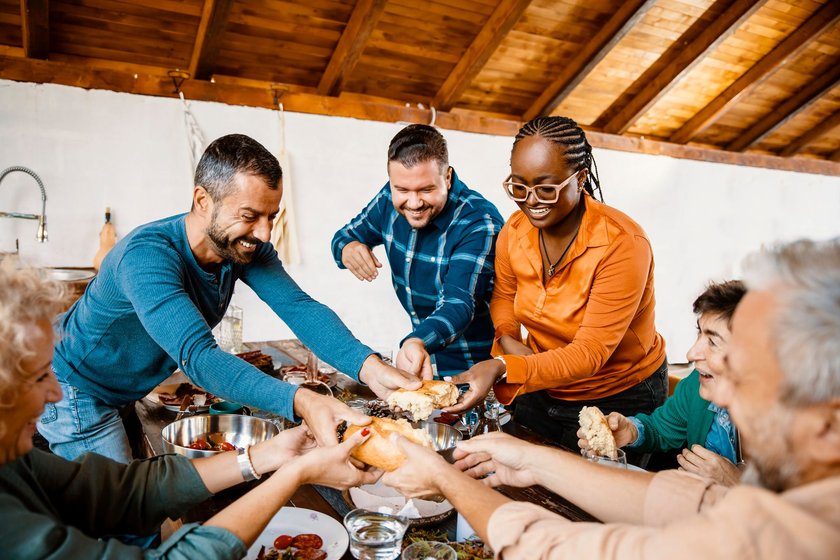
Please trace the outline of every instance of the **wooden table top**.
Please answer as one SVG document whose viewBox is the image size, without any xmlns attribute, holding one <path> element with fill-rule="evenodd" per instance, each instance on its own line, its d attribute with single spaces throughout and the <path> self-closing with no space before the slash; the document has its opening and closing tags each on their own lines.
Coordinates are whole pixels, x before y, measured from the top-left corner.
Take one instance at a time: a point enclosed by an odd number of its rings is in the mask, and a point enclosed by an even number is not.
<svg viewBox="0 0 840 560">
<path fill-rule="evenodd" d="M 141 447 L 145 456 L 152 456 L 164 453 L 161 434 L 162 428 L 175 420 L 176 413 L 146 399 L 136 402 L 135 408 L 142 430 Z M 325 514 L 341 522 L 344 515 L 351 509 L 340 492 L 330 488 L 312 485 L 304 485 L 297 490 L 288 502 L 288 506 L 311 509 Z M 528 488 L 518 488 L 502 487 L 497 490 L 514 500 L 534 503 L 574 521 L 598 521 L 595 518 L 565 499 L 542 487 L 537 486 Z M 306 362 L 308 351 L 298 340 L 281 340 L 246 343 L 248 350 L 260 350 L 274 357 L 275 366 Z M 241 484 L 222 492 L 191 510 L 183 516 L 180 522 L 204 521 L 237 499 L 261 481 L 255 481 Z M 368 388 L 343 375 L 339 375 L 337 388 L 372 398 L 373 394 Z M 538 443 L 546 443 L 537 436 L 513 420 L 503 427 L 504 431 L 526 440 Z M 455 536 L 455 516 L 453 515 L 432 529 L 446 532 L 452 541 Z M 176 373 L 168 382 L 186 381 L 182 373 Z M 348 550 L 341 560 L 353 560 Z"/>
</svg>

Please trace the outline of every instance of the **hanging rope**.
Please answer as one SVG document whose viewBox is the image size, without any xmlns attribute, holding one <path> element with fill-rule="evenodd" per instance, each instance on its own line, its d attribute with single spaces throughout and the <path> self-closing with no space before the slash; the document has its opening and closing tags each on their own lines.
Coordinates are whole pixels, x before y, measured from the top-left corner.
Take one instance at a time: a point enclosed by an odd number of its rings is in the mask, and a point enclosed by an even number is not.
<svg viewBox="0 0 840 560">
<path fill-rule="evenodd" d="M 192 190 L 192 179 L 199 160 L 204 152 L 206 146 L 206 142 L 204 134 L 190 108 L 190 104 L 186 102 L 183 92 L 178 91 L 179 95 L 183 105 L 183 112 L 185 129 L 190 157 L 190 190 Z"/>
<path fill-rule="evenodd" d="M 272 242 L 276 249 L 281 261 L 285 264 L 300 264 L 301 260 L 295 220 L 289 155 L 286 148 L 286 142 L 285 115 L 283 105 L 277 98 L 275 93 L 275 101 L 278 107 L 278 112 L 280 135 L 280 147 L 278 158 L 283 171 L 283 193 L 278 214 L 275 220 L 272 232 Z"/>
</svg>

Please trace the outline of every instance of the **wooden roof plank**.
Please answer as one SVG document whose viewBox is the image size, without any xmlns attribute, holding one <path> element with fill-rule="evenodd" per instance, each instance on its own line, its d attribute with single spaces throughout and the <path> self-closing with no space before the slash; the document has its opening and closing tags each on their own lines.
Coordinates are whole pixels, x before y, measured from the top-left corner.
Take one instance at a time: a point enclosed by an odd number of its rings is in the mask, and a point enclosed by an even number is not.
<svg viewBox="0 0 840 560">
<path fill-rule="evenodd" d="M 822 121 L 816 126 L 790 143 L 778 154 L 783 157 L 788 157 L 797 153 L 808 145 L 814 142 L 823 136 L 827 134 L 840 125 L 840 109 Z"/>
<path fill-rule="evenodd" d="M 709 126 L 735 103 L 774 71 L 808 47 L 810 41 L 840 20 L 840 2 L 828 1 L 807 20 L 719 95 L 704 107 L 671 136 L 669 140 L 676 143 L 686 143 Z"/>
<path fill-rule="evenodd" d="M 193 79 L 208 79 L 213 73 L 215 62 L 220 50 L 225 26 L 234 0 L 205 0 L 189 66 L 189 73 Z"/>
<path fill-rule="evenodd" d="M 451 109 L 481 70 L 525 10 L 530 4 L 532 0 L 502 0 L 448 76 L 435 96 L 434 105 L 441 110 L 447 111 Z"/>
<path fill-rule="evenodd" d="M 375 27 L 384 10 L 387 0 L 359 0 L 354 8 L 323 75 L 318 83 L 318 92 L 322 95 L 338 95 L 342 88 L 344 82 L 352 72 L 363 52 L 368 38 Z"/>
<path fill-rule="evenodd" d="M 729 0 L 718 0 L 717 4 L 708 9 L 716 14 L 721 4 L 725 5 L 720 14 L 710 23 L 700 18 L 651 66 L 614 102 L 594 124 L 605 132 L 615 134 L 623 134 L 660 99 L 666 94 L 692 69 L 710 52 L 730 36 L 750 17 L 763 6 L 766 0 L 738 0 L 729 7 Z M 639 91 L 634 96 L 628 95 L 630 91 Z"/>
<path fill-rule="evenodd" d="M 632 29 L 635 24 L 656 2 L 652 0 L 625 0 L 614 14 L 568 63 L 564 65 L 562 71 L 524 113 L 523 120 L 530 120 L 537 116 L 549 114 L 574 90 L 621 39 Z"/>
<path fill-rule="evenodd" d="M 828 69 L 827 72 L 822 73 L 798 92 L 778 106 L 773 108 L 762 118 L 726 146 L 727 150 L 739 152 L 747 149 L 772 133 L 840 84 L 840 60 L 836 60 Z"/>
<path fill-rule="evenodd" d="M 21 0 L 21 28 L 23 47 L 27 57 L 38 59 L 47 59 L 50 50 L 49 31 L 49 0 Z"/>
</svg>

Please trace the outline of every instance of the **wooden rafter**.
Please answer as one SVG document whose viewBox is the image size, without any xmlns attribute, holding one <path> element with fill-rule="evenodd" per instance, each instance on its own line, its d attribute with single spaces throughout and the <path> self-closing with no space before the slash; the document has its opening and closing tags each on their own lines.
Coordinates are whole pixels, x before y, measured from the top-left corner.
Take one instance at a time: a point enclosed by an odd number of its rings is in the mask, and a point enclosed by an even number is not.
<svg viewBox="0 0 840 560">
<path fill-rule="evenodd" d="M 803 51 L 811 41 L 840 19 L 840 1 L 828 1 L 804 23 L 741 76 L 724 91 L 704 107 L 671 136 L 669 140 L 676 143 L 686 143 L 713 123 L 739 100 L 776 70 Z"/>
<path fill-rule="evenodd" d="M 711 23 L 700 18 L 649 68 L 615 101 L 593 125 L 608 133 L 623 134 L 660 99 L 678 83 L 680 79 L 699 63 L 706 54 L 714 49 L 731 35 L 767 1 L 739 0 L 733 3 L 728 0 L 718 0 L 711 13 L 721 13 Z M 633 91 L 639 92 L 631 95 Z"/>
<path fill-rule="evenodd" d="M 838 110 L 819 124 L 787 145 L 779 154 L 783 157 L 788 157 L 797 153 L 810 144 L 827 134 L 840 125 L 840 110 Z"/>
<path fill-rule="evenodd" d="M 338 95 L 347 77 L 351 74 L 363 52 L 366 42 L 385 8 L 387 0 L 359 0 L 356 5 L 332 55 L 329 63 L 318 85 L 318 92 L 322 95 Z"/>
<path fill-rule="evenodd" d="M 209 79 L 213 73 L 215 67 L 215 63 L 221 47 L 222 38 L 233 0 L 205 0 L 199 27 L 194 44 L 189 70 L 191 77 L 195 79 Z"/>
<path fill-rule="evenodd" d="M 794 95 L 775 108 L 726 146 L 726 150 L 737 151 L 742 151 L 759 142 L 806 109 L 840 84 L 840 60 L 835 60 L 828 70 L 817 77 Z"/>
<path fill-rule="evenodd" d="M 614 14 L 589 41 L 585 43 L 577 55 L 565 65 L 563 70 L 528 109 L 523 116 L 523 120 L 530 120 L 537 116 L 550 114 L 586 77 L 594 68 L 633 27 L 638 20 L 656 3 L 652 0 L 624 0 Z"/>
<path fill-rule="evenodd" d="M 435 97 L 434 105 L 441 110 L 447 111 L 451 109 L 481 70 L 529 5 L 532 0 L 502 0 L 492 14 L 449 75 Z"/>
<path fill-rule="evenodd" d="M 172 84 L 166 69 L 148 66 L 128 65 L 121 69 L 115 62 L 98 67 L 94 61 L 87 64 L 26 59 L 21 56 L 5 56 L 0 53 L 0 74 L 5 79 L 39 83 L 52 83 L 92 89 L 99 89 L 172 98 Z M 786 158 L 761 154 L 732 152 L 587 131 L 587 137 L 594 147 L 687 159 L 836 176 L 840 176 L 840 163 L 810 158 Z M 288 111 L 390 122 L 430 123 L 431 111 L 406 106 L 400 102 L 386 103 L 382 99 L 358 94 L 352 96 L 330 97 L 291 89 L 283 95 L 284 108 Z M 259 107 L 274 107 L 272 83 L 255 80 L 233 84 L 219 78 L 216 82 L 189 80 L 181 88 L 190 99 Z M 522 121 L 489 117 L 481 113 L 459 109 L 449 112 L 437 112 L 435 124 L 442 128 L 512 137 L 522 125 Z"/>
<path fill-rule="evenodd" d="M 49 0 L 21 0 L 21 32 L 24 51 L 27 57 L 37 59 L 47 59 L 50 50 L 49 29 Z"/>
</svg>

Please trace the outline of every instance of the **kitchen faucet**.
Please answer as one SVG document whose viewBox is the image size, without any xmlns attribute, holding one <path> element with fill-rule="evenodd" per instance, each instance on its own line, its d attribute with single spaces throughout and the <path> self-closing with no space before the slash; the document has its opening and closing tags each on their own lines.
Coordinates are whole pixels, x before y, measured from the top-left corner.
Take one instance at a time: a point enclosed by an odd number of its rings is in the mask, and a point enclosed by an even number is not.
<svg viewBox="0 0 840 560">
<path fill-rule="evenodd" d="M 46 213 L 45 209 L 46 203 L 46 193 L 43 183 L 38 175 L 29 168 L 21 166 L 14 166 L 6 169 L 0 173 L 0 184 L 9 173 L 17 171 L 23 172 L 34 178 L 40 188 L 42 204 L 42 210 L 41 214 L 31 214 L 12 212 L 4 212 L 0 211 L 0 218 L 12 218 L 38 220 L 38 228 L 36 238 L 41 243 L 48 241 L 48 237 L 46 221 Z"/>
</svg>

